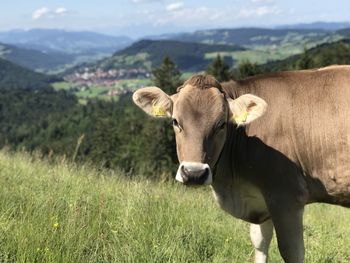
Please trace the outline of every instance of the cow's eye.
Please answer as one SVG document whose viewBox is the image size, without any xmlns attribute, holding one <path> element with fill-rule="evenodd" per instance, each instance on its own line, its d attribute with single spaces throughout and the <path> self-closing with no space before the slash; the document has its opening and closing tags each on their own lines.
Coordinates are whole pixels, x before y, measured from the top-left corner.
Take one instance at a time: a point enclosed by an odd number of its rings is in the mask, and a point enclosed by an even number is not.
<svg viewBox="0 0 350 263">
<path fill-rule="evenodd" d="M 173 118 L 171 121 L 172 125 L 175 127 L 180 127 L 180 126 L 177 120 Z"/>
<path fill-rule="evenodd" d="M 174 126 L 178 126 L 179 125 L 177 120 L 174 118 L 172 120 L 172 125 Z"/>
<path fill-rule="evenodd" d="M 172 120 L 172 125 L 177 128 L 181 131 L 181 127 L 178 122 L 174 117 Z"/>
<path fill-rule="evenodd" d="M 218 127 L 218 130 L 223 130 L 225 128 L 226 124 L 226 122 L 221 123 Z"/>
</svg>

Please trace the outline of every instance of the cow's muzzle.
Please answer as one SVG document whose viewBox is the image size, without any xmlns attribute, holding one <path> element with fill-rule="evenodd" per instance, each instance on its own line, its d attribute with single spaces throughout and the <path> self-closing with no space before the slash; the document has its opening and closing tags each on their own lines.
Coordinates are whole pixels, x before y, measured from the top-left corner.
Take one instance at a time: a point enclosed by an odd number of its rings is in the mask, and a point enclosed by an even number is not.
<svg viewBox="0 0 350 263">
<path fill-rule="evenodd" d="M 208 164 L 193 162 L 182 162 L 179 166 L 176 176 L 176 180 L 186 185 L 207 185 L 212 183 L 212 173 L 210 168 Z"/>
</svg>

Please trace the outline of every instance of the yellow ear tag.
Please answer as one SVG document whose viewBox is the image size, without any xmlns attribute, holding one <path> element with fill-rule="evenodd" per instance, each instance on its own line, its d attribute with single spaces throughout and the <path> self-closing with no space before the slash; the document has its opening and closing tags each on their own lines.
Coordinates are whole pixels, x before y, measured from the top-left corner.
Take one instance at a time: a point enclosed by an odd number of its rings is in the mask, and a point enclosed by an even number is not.
<svg viewBox="0 0 350 263">
<path fill-rule="evenodd" d="M 248 113 L 249 112 L 245 112 L 240 115 L 235 115 L 233 118 L 236 123 L 239 124 L 245 123 L 247 121 Z"/>
<path fill-rule="evenodd" d="M 154 105 L 152 107 L 152 114 L 156 117 L 162 117 L 166 116 L 166 111 L 161 107 Z"/>
</svg>

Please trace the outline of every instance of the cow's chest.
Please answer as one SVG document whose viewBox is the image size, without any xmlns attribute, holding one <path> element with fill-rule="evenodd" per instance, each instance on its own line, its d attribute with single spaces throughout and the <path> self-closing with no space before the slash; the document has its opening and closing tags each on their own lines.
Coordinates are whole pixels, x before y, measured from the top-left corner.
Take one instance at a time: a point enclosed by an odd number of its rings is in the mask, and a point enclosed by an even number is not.
<svg viewBox="0 0 350 263">
<path fill-rule="evenodd" d="M 235 217 L 256 224 L 261 223 L 268 219 L 269 215 L 267 207 L 264 199 L 260 191 L 255 187 L 247 183 L 242 182 L 230 185 L 220 184 L 213 184 L 212 189 L 216 200 L 222 209 L 230 214 Z"/>
</svg>

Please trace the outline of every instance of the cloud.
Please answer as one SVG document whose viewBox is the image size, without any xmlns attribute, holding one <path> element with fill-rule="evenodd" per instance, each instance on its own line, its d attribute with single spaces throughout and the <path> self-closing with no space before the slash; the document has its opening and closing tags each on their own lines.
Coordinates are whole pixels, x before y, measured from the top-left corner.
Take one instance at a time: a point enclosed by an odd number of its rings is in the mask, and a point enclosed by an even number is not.
<svg viewBox="0 0 350 263">
<path fill-rule="evenodd" d="M 204 22 L 205 23 L 210 23 L 209 21 L 218 19 L 223 17 L 227 17 L 223 11 L 219 9 L 209 8 L 205 6 L 201 6 L 194 8 L 186 8 L 182 5 L 180 6 L 173 7 L 169 9 L 169 5 L 167 8 L 168 11 L 172 11 L 165 14 L 160 17 L 158 13 L 154 18 L 153 25 L 156 26 L 160 26 L 168 24 L 175 24 L 178 26 L 186 26 L 190 25 L 193 26 L 200 25 Z"/>
<path fill-rule="evenodd" d="M 32 15 L 32 18 L 35 20 L 39 19 L 49 14 L 50 12 L 50 11 L 47 7 L 43 7 L 41 8 L 40 8 L 34 11 Z"/>
<path fill-rule="evenodd" d="M 276 7 L 278 6 L 267 7 L 269 6 L 261 6 L 261 7 L 249 9 L 245 8 L 241 9 L 238 15 L 238 16 L 243 18 L 254 17 L 259 17 L 274 14 L 279 14 L 280 12 L 280 10 Z"/>
<path fill-rule="evenodd" d="M 66 8 L 62 7 L 58 8 L 55 10 L 54 11 L 55 14 L 62 15 L 68 13 L 68 10 Z"/>
<path fill-rule="evenodd" d="M 184 6 L 184 3 L 182 2 L 174 2 L 176 3 L 172 3 L 168 5 L 167 5 L 166 9 L 167 11 L 171 11 L 172 12 L 181 10 Z"/>
<path fill-rule="evenodd" d="M 63 16 L 69 13 L 69 12 L 66 8 L 62 7 L 57 8 L 52 10 L 46 7 L 43 7 L 36 10 L 32 13 L 32 18 L 33 20 L 37 20 L 45 18 L 53 18 Z"/>
</svg>

